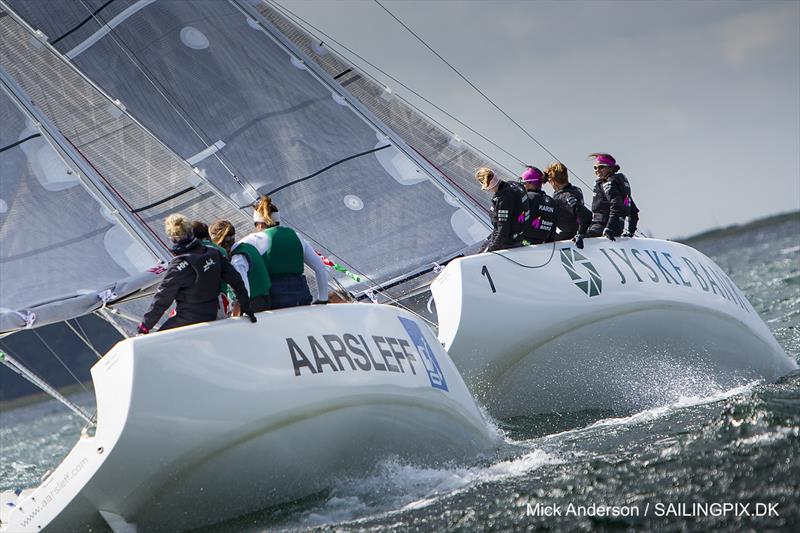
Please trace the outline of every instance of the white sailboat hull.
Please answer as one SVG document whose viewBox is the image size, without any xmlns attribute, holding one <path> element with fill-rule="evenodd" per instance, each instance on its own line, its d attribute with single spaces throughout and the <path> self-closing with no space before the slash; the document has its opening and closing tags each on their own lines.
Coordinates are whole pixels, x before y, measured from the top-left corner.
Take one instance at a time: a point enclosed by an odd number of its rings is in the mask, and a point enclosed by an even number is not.
<svg viewBox="0 0 800 533">
<path fill-rule="evenodd" d="M 439 337 L 470 388 L 495 417 L 584 410 L 622 411 L 650 406 L 681 397 L 734 386 L 755 379 L 773 380 L 797 368 L 797 364 L 788 357 L 746 298 L 717 265 L 698 251 L 678 243 L 652 239 L 619 239 L 615 243 L 604 239 L 586 239 L 585 250 L 577 250 L 572 243 L 545 244 L 467 257 L 451 262 L 431 285 L 439 319 Z"/>
<path fill-rule="evenodd" d="M 382 305 L 346 304 L 299 308 L 261 313 L 257 325 L 241 319 L 198 325 L 122 341 L 91 369 L 97 394 L 98 418 L 95 436 L 82 438 L 58 468 L 36 490 L 24 492 L 6 512 L 0 529 L 10 531 L 105 531 L 114 523 L 116 532 L 133 525 L 140 531 L 177 531 L 218 522 L 323 490 L 341 475 L 358 475 L 389 456 L 425 463 L 468 456 L 491 448 L 496 441 L 451 361 L 426 326 L 404 311 Z"/>
</svg>

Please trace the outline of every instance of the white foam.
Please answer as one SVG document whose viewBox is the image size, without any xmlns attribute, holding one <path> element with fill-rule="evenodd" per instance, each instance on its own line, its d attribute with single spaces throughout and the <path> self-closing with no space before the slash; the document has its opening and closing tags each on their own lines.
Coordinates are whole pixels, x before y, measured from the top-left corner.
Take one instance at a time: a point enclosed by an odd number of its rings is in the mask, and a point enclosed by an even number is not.
<svg viewBox="0 0 800 533">
<path fill-rule="evenodd" d="M 780 427 L 776 429 L 777 430 L 736 440 L 732 444 L 733 447 L 746 446 L 760 446 L 767 445 L 785 439 L 790 436 L 797 437 L 800 433 L 800 428 L 796 427 Z"/>
<path fill-rule="evenodd" d="M 704 396 L 684 396 L 679 398 L 674 402 L 670 404 L 642 411 L 626 417 L 604 419 L 596 422 L 584 429 L 636 424 L 653 420 L 678 409 L 714 403 L 734 396 L 741 395 L 751 392 L 756 385 L 760 383 L 759 381 L 754 381 L 747 384 L 724 391 L 717 392 Z"/>
<path fill-rule="evenodd" d="M 681 396 L 672 403 L 644 410 L 625 417 L 615 417 L 598 420 L 590 425 L 548 435 L 540 439 L 533 440 L 546 441 L 600 428 L 606 428 L 633 425 L 649 422 L 680 409 L 713 403 L 735 396 L 749 394 L 760 381 L 753 381 L 744 385 L 706 395 Z"/>
<path fill-rule="evenodd" d="M 300 518 L 300 526 L 307 527 L 346 521 L 359 522 L 384 511 L 389 516 L 406 510 L 423 508 L 444 497 L 451 496 L 482 482 L 501 480 L 524 475 L 545 465 L 563 463 L 563 458 L 541 449 L 534 449 L 516 458 L 503 461 L 484 467 L 427 468 L 404 464 L 395 459 L 384 462 L 373 477 L 341 480 L 333 490 L 333 496 L 318 508 L 309 511 Z M 375 502 L 376 495 L 380 495 L 380 501 Z"/>
</svg>

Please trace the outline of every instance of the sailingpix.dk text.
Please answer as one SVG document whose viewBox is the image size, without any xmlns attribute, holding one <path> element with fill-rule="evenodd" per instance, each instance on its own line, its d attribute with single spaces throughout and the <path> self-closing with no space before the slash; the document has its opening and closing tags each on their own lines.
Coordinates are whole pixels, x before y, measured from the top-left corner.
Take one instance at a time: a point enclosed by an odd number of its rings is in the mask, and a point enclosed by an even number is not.
<svg viewBox="0 0 800 533">
<path fill-rule="evenodd" d="M 571 503 L 565 505 L 557 504 L 530 503 L 526 504 L 525 515 L 529 517 L 664 517 L 723 517 L 727 516 L 746 517 L 780 517 L 777 503 L 703 502 L 675 502 L 671 503 L 663 502 L 647 502 L 642 504 L 624 505 L 599 505 L 595 504 L 579 505 Z"/>
</svg>

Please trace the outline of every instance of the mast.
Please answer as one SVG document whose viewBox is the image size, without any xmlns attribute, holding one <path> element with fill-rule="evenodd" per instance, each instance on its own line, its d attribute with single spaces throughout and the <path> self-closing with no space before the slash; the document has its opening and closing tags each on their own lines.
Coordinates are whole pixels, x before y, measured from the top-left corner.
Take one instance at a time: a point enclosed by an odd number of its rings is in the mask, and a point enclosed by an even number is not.
<svg viewBox="0 0 800 533">
<path fill-rule="evenodd" d="M 276 42 L 301 61 L 311 74 L 321 83 L 334 93 L 340 95 L 354 110 L 357 114 L 373 128 L 387 137 L 395 147 L 422 169 L 430 177 L 433 184 L 444 193 L 453 197 L 463 208 L 488 229 L 492 227 L 485 212 L 469 202 L 465 201 L 460 191 L 441 176 L 440 172 L 416 151 L 406 144 L 404 140 L 386 125 L 356 98 L 277 29 L 272 23 L 267 20 L 246 0 L 229 0 L 229 2 L 250 18 L 258 22 L 259 26 Z"/>
<path fill-rule="evenodd" d="M 24 111 L 59 154 L 62 159 L 70 162 L 69 166 L 78 170 L 78 176 L 81 181 L 98 201 L 111 212 L 120 223 L 135 239 L 158 258 L 165 262 L 169 261 L 172 256 L 166 248 L 147 227 L 137 217 L 133 216 L 118 196 L 105 186 L 102 179 L 53 124 L 30 100 L 22 89 L 8 73 L 0 65 L 0 84 L 12 100 L 16 101 L 20 109 Z"/>
</svg>

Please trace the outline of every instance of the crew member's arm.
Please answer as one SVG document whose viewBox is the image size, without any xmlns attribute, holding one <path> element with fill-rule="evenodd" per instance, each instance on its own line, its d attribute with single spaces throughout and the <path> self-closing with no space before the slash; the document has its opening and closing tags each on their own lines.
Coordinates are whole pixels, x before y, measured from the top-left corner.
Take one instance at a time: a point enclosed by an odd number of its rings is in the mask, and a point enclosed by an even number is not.
<svg viewBox="0 0 800 533">
<path fill-rule="evenodd" d="M 586 235 L 588 229 L 591 224 L 592 220 L 592 212 L 581 202 L 576 202 L 576 206 L 574 210 L 578 224 L 578 234 L 582 235 Z"/>
<path fill-rule="evenodd" d="M 178 292 L 182 287 L 191 285 L 195 277 L 195 271 L 185 259 L 173 259 L 169 266 L 164 278 L 159 285 L 153 297 L 153 300 L 148 310 L 144 315 L 141 325 L 145 330 L 149 330 L 153 328 L 161 317 L 174 300 Z"/>
<path fill-rule="evenodd" d="M 639 210 L 634 201 L 632 197 L 630 197 L 630 206 L 629 204 L 630 213 L 628 219 L 628 228 L 626 233 L 633 237 L 636 232 L 638 226 L 639 216 Z"/>
<path fill-rule="evenodd" d="M 251 308 L 248 289 L 246 285 L 246 269 L 244 280 L 236 268 L 220 253 L 221 265 L 221 277 L 233 290 L 239 303 L 240 307 L 242 313 L 247 315 L 251 314 Z M 233 258 L 242 257 L 242 254 L 238 254 Z"/>
<path fill-rule="evenodd" d="M 318 293 L 317 301 L 323 303 L 328 301 L 328 272 L 320 257 L 308 243 L 299 235 L 298 236 L 303 246 L 303 251 L 304 263 L 314 270 L 318 288 Z"/>
<path fill-rule="evenodd" d="M 239 275 L 243 284 L 246 292 L 249 296 L 250 292 L 248 273 L 249 269 L 249 262 L 246 255 L 242 253 L 233 254 L 231 261 L 232 266 Z"/>
<path fill-rule="evenodd" d="M 495 228 L 487 239 L 487 245 L 486 252 L 507 248 L 511 245 L 512 239 L 512 222 L 511 218 L 514 212 L 514 199 L 512 194 L 501 194 L 495 203 Z"/>
<path fill-rule="evenodd" d="M 622 233 L 624 220 L 627 215 L 627 209 L 625 205 L 625 196 L 621 189 L 612 179 L 607 179 L 602 186 L 610 205 L 609 212 L 609 217 L 604 231 L 611 231 L 614 235 L 618 235 Z"/>
</svg>

